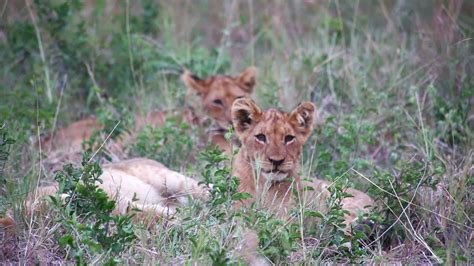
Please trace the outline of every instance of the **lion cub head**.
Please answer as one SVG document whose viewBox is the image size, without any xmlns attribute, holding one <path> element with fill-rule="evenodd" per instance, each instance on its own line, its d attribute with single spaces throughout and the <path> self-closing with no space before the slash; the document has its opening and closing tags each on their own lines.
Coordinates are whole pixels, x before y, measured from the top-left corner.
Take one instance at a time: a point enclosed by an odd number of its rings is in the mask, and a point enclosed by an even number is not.
<svg viewBox="0 0 474 266">
<path fill-rule="evenodd" d="M 202 101 L 202 105 L 204 110 L 210 117 L 214 119 L 221 128 L 226 129 L 230 127 L 232 123 L 231 112 L 231 108 L 234 101 L 239 98 L 245 97 L 249 97 L 253 91 L 256 81 L 257 69 L 254 67 L 249 67 L 239 75 L 234 77 L 223 75 L 218 75 L 203 79 L 200 78 L 187 71 L 182 74 L 181 79 L 187 87 L 197 92 Z"/>
<path fill-rule="evenodd" d="M 274 181 L 280 181 L 289 176 L 295 176 L 298 170 L 299 160 L 303 145 L 310 135 L 313 129 L 313 121 L 315 106 L 310 102 L 303 102 L 290 113 L 283 112 L 275 109 L 270 109 L 264 112 L 256 105 L 254 101 L 248 98 L 242 98 L 235 101 L 232 107 L 232 119 L 235 130 L 238 137 L 242 143 L 241 151 L 239 156 L 244 156 L 246 161 L 251 163 L 253 169 L 259 169 L 263 176 Z"/>
</svg>

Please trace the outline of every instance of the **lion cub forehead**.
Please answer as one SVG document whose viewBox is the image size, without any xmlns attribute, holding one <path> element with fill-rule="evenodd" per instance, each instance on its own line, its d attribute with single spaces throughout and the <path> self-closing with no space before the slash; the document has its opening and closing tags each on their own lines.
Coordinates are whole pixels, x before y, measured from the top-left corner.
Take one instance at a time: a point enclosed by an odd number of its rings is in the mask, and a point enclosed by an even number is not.
<svg viewBox="0 0 474 266">
<path fill-rule="evenodd" d="M 223 75 L 217 75 L 219 76 L 215 76 L 211 77 L 212 82 L 210 82 L 214 85 L 223 86 L 236 86 L 236 82 L 235 81 L 232 77 Z"/>
<path fill-rule="evenodd" d="M 278 123 L 282 124 L 287 122 L 288 114 L 282 111 L 278 110 L 274 108 L 269 108 L 264 114 L 264 120 L 269 122 Z"/>
<path fill-rule="evenodd" d="M 294 131 L 291 125 L 288 121 L 288 114 L 277 109 L 271 108 L 264 112 L 263 121 L 261 124 L 261 130 L 267 133 L 272 133 L 278 135 L 289 134 Z"/>
<path fill-rule="evenodd" d="M 232 94 L 239 95 L 247 95 L 238 85 L 232 77 L 228 76 L 216 76 L 211 79 L 213 79 L 212 83 L 211 88 L 215 92 L 219 92 L 229 94 L 231 94 L 230 96 L 234 96 Z"/>
</svg>

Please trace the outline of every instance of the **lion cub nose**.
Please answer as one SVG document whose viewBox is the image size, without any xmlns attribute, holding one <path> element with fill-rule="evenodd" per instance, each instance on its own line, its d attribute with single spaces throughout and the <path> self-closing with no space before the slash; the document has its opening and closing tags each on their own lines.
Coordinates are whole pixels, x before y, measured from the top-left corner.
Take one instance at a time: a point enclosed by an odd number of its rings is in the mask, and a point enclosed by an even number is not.
<svg viewBox="0 0 474 266">
<path fill-rule="evenodd" d="M 270 163 L 274 166 L 279 166 L 284 162 L 285 158 L 281 159 L 269 158 Z"/>
</svg>

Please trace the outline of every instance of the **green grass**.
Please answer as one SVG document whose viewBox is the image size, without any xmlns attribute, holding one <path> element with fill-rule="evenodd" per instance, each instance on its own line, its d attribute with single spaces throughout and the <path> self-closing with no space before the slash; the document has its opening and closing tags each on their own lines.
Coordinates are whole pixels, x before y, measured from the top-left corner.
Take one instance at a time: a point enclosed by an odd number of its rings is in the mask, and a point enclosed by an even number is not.
<svg viewBox="0 0 474 266">
<path fill-rule="evenodd" d="M 45 157 L 36 139 L 83 117 L 96 115 L 108 131 L 121 121 L 113 137 L 134 129 L 133 114 L 145 114 L 153 110 L 176 110 L 183 106 L 199 107 L 198 99 L 190 96 L 178 77 L 178 70 L 184 67 L 203 77 L 219 73 L 236 74 L 249 65 L 256 65 L 260 70 L 254 97 L 263 108 L 276 107 L 289 111 L 301 101 L 310 100 L 318 106 L 318 119 L 314 133 L 306 145 L 302 157 L 302 175 L 338 181 L 332 193 L 333 207 L 319 222 L 308 223 L 302 220 L 287 223 L 260 211 L 234 212 L 227 209 L 235 192 L 231 186 L 215 195 L 215 201 L 182 209 L 179 221 L 160 221 L 149 228 L 140 222 L 133 227 L 136 238 L 112 256 L 118 263 L 242 263 L 238 251 L 246 225 L 253 225 L 259 236 L 261 252 L 279 264 L 294 262 L 331 262 L 472 263 L 473 176 L 474 80 L 473 4 L 468 1 L 285 1 L 278 3 L 271 1 L 122 1 L 118 3 L 52 0 L 31 2 L 31 13 L 23 1 L 8 1 L 0 5 L 0 205 L 0 214 L 12 209 L 19 223 L 18 237 L 13 240 L 0 231 L 0 261 L 27 263 L 73 261 L 74 248 L 61 245 L 51 237 L 73 230 L 53 207 L 49 215 L 39 216 L 22 215 L 26 194 L 39 184 L 51 182 L 53 175 L 44 166 Z M 148 156 L 205 182 L 231 182 L 226 164 L 214 153 L 199 157 L 205 145 L 197 145 L 206 131 L 175 123 L 172 117 L 163 128 L 143 130 L 127 150 L 129 156 Z M 373 234 L 348 239 L 335 227 L 340 216 L 337 206 L 341 187 L 353 187 L 366 191 L 378 202 L 378 206 L 369 216 L 375 223 Z M 85 263 L 108 262 L 111 254 L 105 245 L 98 253 L 89 246 L 84 249 Z M 89 142 L 92 147 L 103 140 L 97 136 Z M 97 159 L 108 160 L 107 156 L 97 153 Z"/>
</svg>

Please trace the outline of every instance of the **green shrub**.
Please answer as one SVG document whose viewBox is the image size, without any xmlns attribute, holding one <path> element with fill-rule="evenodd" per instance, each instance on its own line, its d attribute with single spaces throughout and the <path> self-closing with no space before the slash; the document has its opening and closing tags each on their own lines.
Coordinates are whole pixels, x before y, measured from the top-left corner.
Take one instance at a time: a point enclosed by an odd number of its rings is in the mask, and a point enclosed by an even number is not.
<svg viewBox="0 0 474 266">
<path fill-rule="evenodd" d="M 192 148 L 197 146 L 199 141 L 193 133 L 191 126 L 190 126 L 184 122 L 180 122 L 175 118 L 167 118 L 164 125 L 157 127 L 147 126 L 138 133 L 135 143 L 132 144 L 131 151 L 132 156 L 144 157 L 156 160 L 173 169 L 177 169 L 185 163 L 191 161 L 195 154 L 192 152 Z M 193 132 L 196 132 L 195 127 Z"/>
<path fill-rule="evenodd" d="M 15 143 L 15 139 L 11 137 L 8 130 L 6 126 L 3 122 L 0 122 L 0 207 L 0 214 L 6 211 L 5 207 L 7 206 L 4 196 L 6 188 L 7 178 L 5 174 L 5 170 L 9 155 L 10 155 L 10 146 Z"/>
<path fill-rule="evenodd" d="M 98 163 L 90 163 L 87 154 L 83 159 L 82 168 L 75 168 L 71 165 L 65 165 L 62 171 L 59 172 L 54 176 L 59 185 L 58 195 L 49 197 L 58 214 L 57 221 L 62 229 L 58 231 L 58 242 L 60 246 L 66 248 L 68 256 L 75 259 L 77 264 L 89 264 L 96 255 L 102 255 L 101 261 L 107 264 L 114 264 L 120 261 L 119 255 L 129 246 L 133 244 L 136 237 L 132 221 L 133 215 L 111 215 L 116 206 L 116 202 L 108 197 L 105 191 L 96 185 L 101 182 L 100 177 L 102 171 Z"/>
</svg>

